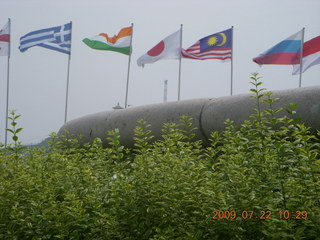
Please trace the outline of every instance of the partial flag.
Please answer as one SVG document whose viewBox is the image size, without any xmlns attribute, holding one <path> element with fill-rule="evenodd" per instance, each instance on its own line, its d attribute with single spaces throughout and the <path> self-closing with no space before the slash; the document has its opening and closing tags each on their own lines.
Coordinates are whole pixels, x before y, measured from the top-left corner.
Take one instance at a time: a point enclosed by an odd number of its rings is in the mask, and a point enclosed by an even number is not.
<svg viewBox="0 0 320 240">
<path fill-rule="evenodd" d="M 72 23 L 70 23 L 60 26 L 43 29 L 31 32 L 25 35 L 20 38 L 20 46 L 19 48 L 22 53 L 31 47 L 38 46 L 46 48 L 64 53 L 70 54 L 71 48 L 71 39 Z"/>
<path fill-rule="evenodd" d="M 300 62 L 301 46 L 303 34 L 303 30 L 302 30 L 282 41 L 270 49 L 261 54 L 257 57 L 253 59 L 254 62 L 260 65 L 266 64 L 283 65 L 288 65 L 299 64 Z"/>
<path fill-rule="evenodd" d="M 10 36 L 10 32 L 9 21 L 0 31 L 0 56 L 8 56 L 9 54 L 9 50 Z"/>
<path fill-rule="evenodd" d="M 138 66 L 142 66 L 142 67 L 146 64 L 153 63 L 159 60 L 164 59 L 180 59 L 181 53 L 181 29 L 168 36 L 161 41 L 146 53 L 139 58 L 138 58 L 137 62 Z"/>
<path fill-rule="evenodd" d="M 318 36 L 308 41 L 303 44 L 303 49 L 302 68 L 302 73 L 306 71 L 309 68 L 317 64 L 320 64 L 320 36 Z M 300 64 L 295 64 L 297 65 L 293 65 L 293 71 L 292 75 L 295 75 L 300 74 Z"/>
<path fill-rule="evenodd" d="M 232 28 L 219 32 L 205 37 L 201 39 L 187 49 L 182 49 L 182 56 L 185 58 L 200 60 L 214 59 L 221 60 L 228 60 L 232 58 Z"/>
<path fill-rule="evenodd" d="M 113 37 L 109 37 L 106 33 L 101 33 L 98 35 L 91 38 L 87 38 L 83 39 L 83 42 L 92 49 L 101 50 L 113 51 L 121 53 L 126 55 L 130 55 L 131 51 L 131 49 L 132 27 L 125 27 L 127 28 L 123 28 L 119 31 L 118 35 L 114 35 Z"/>
</svg>

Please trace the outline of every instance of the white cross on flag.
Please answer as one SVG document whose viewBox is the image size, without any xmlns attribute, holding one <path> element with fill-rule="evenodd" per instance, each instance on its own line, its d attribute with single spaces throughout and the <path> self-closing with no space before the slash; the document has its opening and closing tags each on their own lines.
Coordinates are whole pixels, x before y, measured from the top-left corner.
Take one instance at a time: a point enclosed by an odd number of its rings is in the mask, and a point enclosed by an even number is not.
<svg viewBox="0 0 320 240">
<path fill-rule="evenodd" d="M 60 26 L 43 29 L 38 30 L 30 32 L 20 38 L 20 46 L 19 48 L 21 52 L 24 52 L 31 47 L 38 46 L 57 51 L 68 54 L 70 54 L 71 48 L 71 37 L 72 23 L 70 23 Z"/>
</svg>

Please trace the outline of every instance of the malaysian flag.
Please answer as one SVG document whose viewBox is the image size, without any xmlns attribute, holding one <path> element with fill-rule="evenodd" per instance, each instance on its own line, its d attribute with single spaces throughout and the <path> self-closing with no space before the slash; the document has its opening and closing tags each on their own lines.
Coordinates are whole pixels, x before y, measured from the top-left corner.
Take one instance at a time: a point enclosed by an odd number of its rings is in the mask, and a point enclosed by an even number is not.
<svg viewBox="0 0 320 240">
<path fill-rule="evenodd" d="M 46 48 L 64 53 L 70 54 L 71 48 L 71 37 L 72 23 L 70 23 L 60 26 L 43 29 L 31 32 L 25 35 L 20 38 L 20 46 L 19 48 L 22 53 L 31 47 L 38 46 Z"/>
<path fill-rule="evenodd" d="M 227 60 L 231 59 L 232 55 L 232 28 L 210 35 L 201 39 L 187 49 L 182 49 L 182 56 L 185 58 L 189 58 L 199 60 L 215 59 L 222 60 Z"/>
</svg>

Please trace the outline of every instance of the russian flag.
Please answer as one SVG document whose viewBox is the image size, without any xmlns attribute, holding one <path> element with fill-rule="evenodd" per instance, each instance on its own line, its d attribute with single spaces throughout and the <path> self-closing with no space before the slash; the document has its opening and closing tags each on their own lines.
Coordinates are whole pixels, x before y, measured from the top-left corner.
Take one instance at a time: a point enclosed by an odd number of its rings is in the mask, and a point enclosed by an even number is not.
<svg viewBox="0 0 320 240">
<path fill-rule="evenodd" d="M 254 62 L 260 65 L 266 64 L 283 65 L 288 65 L 299 64 L 300 62 L 300 55 L 303 32 L 303 29 L 295 34 L 284 40 L 279 43 L 270 49 L 261 54 L 257 57 L 253 59 Z"/>
<path fill-rule="evenodd" d="M 320 36 L 318 36 L 304 43 L 303 48 L 302 70 L 302 73 L 312 66 L 317 65 L 315 64 L 320 64 Z M 300 74 L 300 64 L 296 64 L 298 65 L 293 65 L 293 71 L 292 75 Z"/>
</svg>

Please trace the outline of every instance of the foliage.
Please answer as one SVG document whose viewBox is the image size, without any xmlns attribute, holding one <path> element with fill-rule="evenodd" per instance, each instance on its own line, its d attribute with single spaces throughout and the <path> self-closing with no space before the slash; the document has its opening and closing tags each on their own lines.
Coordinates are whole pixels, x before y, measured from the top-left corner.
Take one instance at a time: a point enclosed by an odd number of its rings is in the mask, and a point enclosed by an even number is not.
<svg viewBox="0 0 320 240">
<path fill-rule="evenodd" d="M 16 115 L 15 111 L 11 111 L 10 114 L 12 115 L 7 118 L 12 122 L 10 124 L 12 128 L 7 128 L 6 131 L 12 134 L 12 139 L 14 143 L 13 146 L 10 146 L 6 149 L 10 151 L 14 154 L 15 161 L 16 160 L 19 158 L 19 154 L 24 148 L 19 140 L 18 133 L 19 133 L 24 129 L 22 128 L 17 128 L 17 119 L 21 117 L 21 115 Z"/>
<path fill-rule="evenodd" d="M 314 133 L 295 118 L 295 104 L 289 104 L 285 109 L 274 109 L 272 94 L 260 88 L 261 83 L 257 74 L 252 74 L 253 100 L 257 103 L 254 115 L 240 126 L 234 126 L 232 120 L 226 120 L 226 129 L 221 132 L 213 132 L 210 146 L 204 147 L 200 141 L 193 141 L 194 133 L 190 118 L 182 116 L 180 124 L 168 123 L 163 126 L 163 139 L 155 141 L 147 123 L 141 119 L 135 130 L 135 149 L 127 149 L 121 146 L 119 131 L 108 132 L 108 147 L 103 147 L 101 139 L 97 139 L 81 147 L 76 140 L 65 139 L 62 144 L 53 133 L 46 148 L 15 149 L 18 145 L 18 136 L 13 147 L 0 150 L 0 239 L 140 239 L 160 240 L 177 239 L 319 239 L 320 233 L 320 178 L 319 133 Z M 236 211 L 238 219 L 222 218 L 226 211 Z M 271 219 L 260 219 L 263 212 L 271 212 Z M 290 209 L 290 216 L 298 219 L 284 219 L 288 214 L 279 215 Z M 14 128 L 10 132 L 17 136 L 18 130 Z M 279 117 L 281 112 L 287 112 L 286 116 Z M 18 117 L 14 115 L 11 120 L 15 122 Z M 216 220 L 214 211 L 220 212 Z"/>
</svg>

